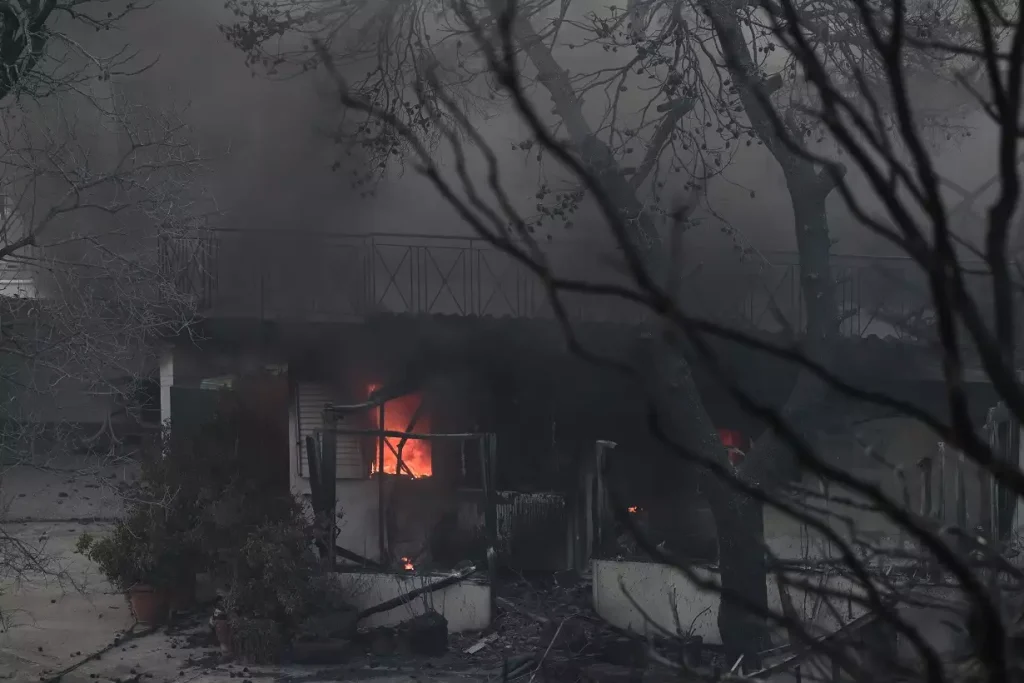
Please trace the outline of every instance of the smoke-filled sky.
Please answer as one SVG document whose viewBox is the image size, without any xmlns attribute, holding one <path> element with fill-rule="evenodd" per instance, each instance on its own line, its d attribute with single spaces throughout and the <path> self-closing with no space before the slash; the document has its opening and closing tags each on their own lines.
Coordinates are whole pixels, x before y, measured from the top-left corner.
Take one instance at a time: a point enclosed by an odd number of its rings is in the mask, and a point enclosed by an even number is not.
<svg viewBox="0 0 1024 683">
<path fill-rule="evenodd" d="M 316 230 L 417 232 L 442 226 L 453 219 L 442 200 L 431 193 L 422 181 L 399 180 L 382 187 L 376 200 L 363 200 L 352 190 L 344 167 L 334 174 L 329 170 L 337 154 L 322 132 L 330 119 L 331 106 L 325 93 L 309 78 L 280 82 L 251 77 L 242 55 L 219 33 L 217 21 L 225 18 L 222 3 L 205 0 L 176 0 L 156 3 L 154 7 L 133 15 L 117 38 L 141 48 L 143 58 L 159 57 L 159 62 L 145 74 L 130 78 L 125 87 L 132 97 L 165 104 L 187 104 L 186 120 L 191 124 L 209 167 L 207 188 L 224 214 L 220 223 L 239 228 L 300 228 Z"/>
<path fill-rule="evenodd" d="M 362 199 L 349 187 L 347 167 L 331 173 L 335 150 L 321 131 L 332 118 L 329 96 L 308 77 L 277 83 L 251 76 L 242 56 L 222 37 L 216 22 L 224 17 L 222 3 L 205 0 L 177 0 L 157 3 L 154 8 L 135 14 L 120 33 L 104 40 L 126 40 L 141 49 L 144 58 L 160 57 L 157 65 L 125 86 L 136 97 L 163 104 L 189 102 L 187 117 L 209 161 L 208 188 L 224 215 L 222 222 L 233 227 L 294 228 L 315 230 L 458 234 L 468 230 L 441 197 L 413 171 L 382 184 L 375 199 Z M 738 229 L 751 244 L 762 250 L 793 249 L 793 234 L 788 192 L 773 160 L 763 148 L 753 147 L 740 152 L 723 178 L 716 179 L 709 189 L 709 199 L 718 214 Z M 974 137 L 941 153 L 941 171 L 954 181 L 971 189 L 993 173 L 995 152 L 990 129 L 980 124 Z M 837 195 L 832 198 L 831 225 L 841 253 L 863 253 L 881 250 L 848 215 Z M 511 191 L 527 198 L 533 193 L 538 172 L 516 157 L 503 158 Z M 509 116 L 498 116 L 486 123 L 487 135 L 499 151 L 510 149 L 509 143 L 524 137 Z M 715 220 L 711 219 L 688 237 L 692 241 L 716 241 Z"/>
</svg>

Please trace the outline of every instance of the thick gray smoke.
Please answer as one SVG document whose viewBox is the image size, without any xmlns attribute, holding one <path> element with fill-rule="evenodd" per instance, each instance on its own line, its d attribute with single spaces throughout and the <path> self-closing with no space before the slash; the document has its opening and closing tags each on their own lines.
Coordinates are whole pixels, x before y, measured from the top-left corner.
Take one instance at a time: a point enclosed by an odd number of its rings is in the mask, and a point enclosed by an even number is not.
<svg viewBox="0 0 1024 683">
<path fill-rule="evenodd" d="M 341 159 L 346 163 L 336 173 L 329 170 L 339 151 L 323 135 L 335 111 L 328 89 L 318 89 L 311 77 L 276 83 L 251 74 L 242 57 L 221 35 L 216 24 L 226 18 L 221 4 L 200 0 L 173 0 L 136 14 L 115 39 L 123 39 L 141 48 L 143 58 L 159 57 L 159 64 L 127 85 L 136 96 L 151 102 L 191 102 L 187 116 L 206 155 L 210 156 L 209 190 L 224 213 L 222 223 L 235 228 L 289 228 L 346 232 L 386 232 L 457 234 L 470 230 L 427 182 L 412 171 L 383 183 L 375 199 L 363 199 L 349 185 L 350 171 L 361 163 L 357 157 Z M 701 244 L 727 248 L 731 241 L 717 230 L 724 224 L 736 230 L 744 240 L 763 252 L 795 248 L 788 191 L 776 164 L 764 148 L 754 148 L 738 153 L 727 172 L 709 186 L 701 226 L 693 230 L 687 241 L 699 251 Z M 982 129 L 964 143 L 951 142 L 939 155 L 940 171 L 969 189 L 995 171 L 993 143 Z M 520 156 L 508 156 L 509 142 L 516 139 L 509 117 L 501 116 L 480 124 L 502 158 L 511 194 L 530 198 L 538 181 L 537 168 L 527 168 Z M 839 253 L 879 253 L 887 249 L 852 218 L 838 197 L 833 195 L 829 216 Z M 881 209 L 854 172 L 850 180 L 864 191 L 866 206 L 874 212 Z M 557 55 L 570 70 L 585 56 L 579 51 Z M 974 117 L 966 123 L 979 128 L 981 117 Z"/>
<path fill-rule="evenodd" d="M 223 214 L 218 223 L 231 228 L 286 229 L 349 232 L 421 232 L 456 231 L 451 210 L 414 174 L 382 184 L 376 198 L 364 199 L 350 185 L 351 170 L 360 163 L 358 157 L 341 157 L 343 165 L 332 173 L 331 166 L 338 158 L 338 149 L 325 137 L 335 110 L 328 91 L 309 78 L 273 82 L 251 74 L 241 55 L 219 32 L 218 21 L 226 19 L 221 3 L 198 0 L 173 0 L 136 13 L 113 40 L 126 40 L 141 50 L 140 59 L 160 59 L 148 72 L 128 79 L 124 86 L 132 98 L 151 104 L 189 104 L 185 116 L 204 155 L 208 158 L 207 189 Z"/>
</svg>

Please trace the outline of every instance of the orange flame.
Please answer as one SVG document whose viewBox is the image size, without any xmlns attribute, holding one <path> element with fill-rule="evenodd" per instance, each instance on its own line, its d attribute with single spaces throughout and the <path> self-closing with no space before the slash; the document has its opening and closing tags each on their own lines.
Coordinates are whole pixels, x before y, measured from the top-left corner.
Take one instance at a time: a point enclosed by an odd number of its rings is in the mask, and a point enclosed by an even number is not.
<svg viewBox="0 0 1024 683">
<path fill-rule="evenodd" d="M 632 514 L 637 514 L 640 510 L 641 509 L 637 506 L 632 506 L 628 507 L 628 512 Z"/>
<path fill-rule="evenodd" d="M 401 558 L 403 565 L 403 569 L 406 571 L 414 571 L 414 565 L 407 556 Z"/>
<path fill-rule="evenodd" d="M 397 452 L 402 439 L 398 437 L 386 437 L 384 447 L 384 472 L 390 474 L 406 474 L 418 478 L 432 476 L 432 457 L 430 441 L 407 439 L 402 449 L 402 460 L 403 466 L 401 472 L 395 472 L 398 467 Z M 404 432 L 409 429 L 409 423 L 423 399 L 420 395 L 411 394 L 386 402 L 384 406 L 384 429 L 389 431 Z M 430 424 L 428 416 L 421 412 L 416 423 L 411 431 L 422 433 L 429 432 Z M 380 442 L 379 438 L 375 444 L 375 448 L 371 472 L 378 472 Z M 377 423 L 379 412 L 374 409 L 373 414 L 374 427 L 380 427 Z M 367 392 L 371 394 L 380 387 L 371 384 Z"/>
</svg>

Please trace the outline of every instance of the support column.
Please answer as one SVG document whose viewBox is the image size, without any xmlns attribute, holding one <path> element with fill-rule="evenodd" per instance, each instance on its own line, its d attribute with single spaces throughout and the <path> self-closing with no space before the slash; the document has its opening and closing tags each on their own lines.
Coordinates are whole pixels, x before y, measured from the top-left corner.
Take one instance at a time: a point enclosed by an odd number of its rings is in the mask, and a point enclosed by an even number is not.
<svg viewBox="0 0 1024 683">
<path fill-rule="evenodd" d="M 160 389 L 159 397 L 160 401 L 160 412 L 161 426 L 168 424 L 171 419 L 171 389 L 174 384 L 175 375 L 174 368 L 174 348 L 169 346 L 161 350 L 159 358 L 159 367 Z"/>
<path fill-rule="evenodd" d="M 1011 535 L 1015 537 L 1019 536 L 1024 533 L 1024 497 L 1017 496 L 1015 506 L 1015 512 Z M 1011 424 L 1011 428 L 1016 432 L 1017 436 L 1015 457 L 1017 461 L 1018 467 L 1024 468 L 1024 426 L 1015 420 Z"/>
<path fill-rule="evenodd" d="M 594 523 L 592 557 L 587 559 L 594 559 L 593 554 L 597 554 L 599 559 L 603 559 L 608 549 L 609 538 L 607 533 L 611 530 L 612 512 L 605 479 L 608 453 L 616 448 L 617 443 L 606 440 L 598 440 L 596 444 L 594 466 L 595 470 L 594 489 Z"/>
</svg>

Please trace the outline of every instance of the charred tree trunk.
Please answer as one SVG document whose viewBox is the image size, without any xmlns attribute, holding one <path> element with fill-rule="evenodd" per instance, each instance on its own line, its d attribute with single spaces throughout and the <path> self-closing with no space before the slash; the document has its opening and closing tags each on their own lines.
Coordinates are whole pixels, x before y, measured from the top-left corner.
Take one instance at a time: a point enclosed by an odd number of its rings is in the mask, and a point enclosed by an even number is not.
<svg viewBox="0 0 1024 683">
<path fill-rule="evenodd" d="M 721 599 L 717 624 L 722 638 L 724 653 L 730 665 L 743 656 L 743 669 L 760 669 L 759 654 L 771 646 L 765 621 L 743 603 L 748 603 L 767 611 L 767 564 L 764 546 L 763 509 L 759 502 L 748 496 L 733 492 L 724 508 L 715 514 L 719 547 L 719 571 L 723 591 L 728 591 L 739 599 Z"/>
<path fill-rule="evenodd" d="M 807 308 L 808 353 L 818 361 L 826 360 L 836 318 L 829 260 L 830 244 L 824 202 L 832 187 L 807 164 L 783 147 L 752 89 L 753 68 L 736 18 L 726 13 L 723 46 L 739 44 L 746 56 L 745 73 L 736 77 L 750 121 L 784 170 L 793 199 L 801 264 L 801 280 Z M 539 83 L 548 91 L 574 145 L 634 231 L 631 238 L 654 281 L 664 283 L 670 259 L 658 240 L 656 230 L 633 185 L 589 125 L 568 76 L 535 31 L 528 17 L 518 16 L 513 27 L 514 38 L 536 70 Z M 727 464 L 726 453 L 702 401 L 677 331 L 652 330 L 650 385 L 667 436 L 692 456 Z M 716 524 L 723 591 L 767 611 L 767 571 L 764 544 L 763 514 L 759 503 L 711 475 L 704 484 Z M 734 659 L 742 654 L 747 665 L 756 664 L 756 653 L 769 646 L 765 620 L 752 616 L 750 610 L 730 600 L 723 600 L 718 623 L 727 653 Z M 758 439 L 745 464 L 744 474 L 765 487 L 777 484 L 791 461 L 776 434 L 769 432 Z M 795 419 L 822 400 L 824 387 L 807 373 L 800 373 L 782 416 Z"/>
<path fill-rule="evenodd" d="M 806 320 L 801 349 L 806 358 L 827 367 L 831 364 L 835 338 L 838 333 L 835 287 L 830 266 L 830 240 L 825 209 L 828 191 L 818 177 L 805 167 L 785 175 L 791 191 L 799 251 L 801 291 L 803 295 Z M 785 447 L 774 431 L 769 430 L 758 438 L 743 464 L 741 472 L 746 479 L 766 489 L 772 489 L 785 481 L 795 466 L 790 449 Z M 779 414 L 797 434 L 809 430 L 814 417 L 828 397 L 827 386 L 809 371 L 798 370 L 794 386 Z"/>
<path fill-rule="evenodd" d="M 837 303 L 830 261 L 831 239 L 828 229 L 826 201 L 836 183 L 830 172 L 817 173 L 813 165 L 786 146 L 762 100 L 781 85 L 781 79 L 764 79 L 753 62 L 737 15 L 731 6 L 710 2 L 703 7 L 714 22 L 719 43 L 751 126 L 778 162 L 784 174 L 791 197 L 799 256 L 801 289 L 806 316 L 802 350 L 806 357 L 823 366 L 830 366 L 834 340 L 838 333 Z M 763 513 L 760 504 L 740 494 L 724 528 L 719 528 L 722 584 L 767 609 L 767 593 L 765 553 L 745 550 L 751 548 L 764 549 Z M 772 429 L 758 438 L 743 464 L 740 475 L 767 491 L 779 485 L 793 472 L 793 459 L 790 451 Z M 807 370 L 798 370 L 794 386 L 779 416 L 798 433 L 806 432 L 814 413 L 827 398 L 827 387 Z M 765 624 L 750 625 L 737 609 L 723 605 L 719 620 L 723 641 L 731 657 L 749 653 L 749 648 L 763 644 L 767 639 Z M 787 133 L 799 141 L 802 136 L 787 122 Z"/>
<path fill-rule="evenodd" d="M 807 321 L 803 350 L 806 356 L 825 366 L 831 363 L 832 340 L 836 333 L 835 296 L 829 260 L 830 242 L 825 211 L 826 190 L 807 184 L 815 177 L 805 169 L 786 176 L 791 188 L 800 257 L 801 290 L 804 296 Z M 767 611 L 767 558 L 762 504 L 751 497 L 734 491 L 727 506 L 715 515 L 718 531 L 721 579 L 723 587 Z M 719 614 L 718 623 L 727 657 L 732 661 L 743 655 L 746 667 L 759 667 L 756 653 L 770 647 L 766 625 L 742 606 L 723 600 Z M 786 483 L 796 468 L 791 451 L 774 430 L 768 430 L 758 438 L 741 467 L 740 476 L 768 491 Z M 827 386 L 808 371 L 799 369 L 794 386 L 780 412 L 782 418 L 797 434 L 809 432 L 814 415 L 827 398 Z M 805 192 L 800 192 L 801 182 L 809 189 Z"/>
</svg>

